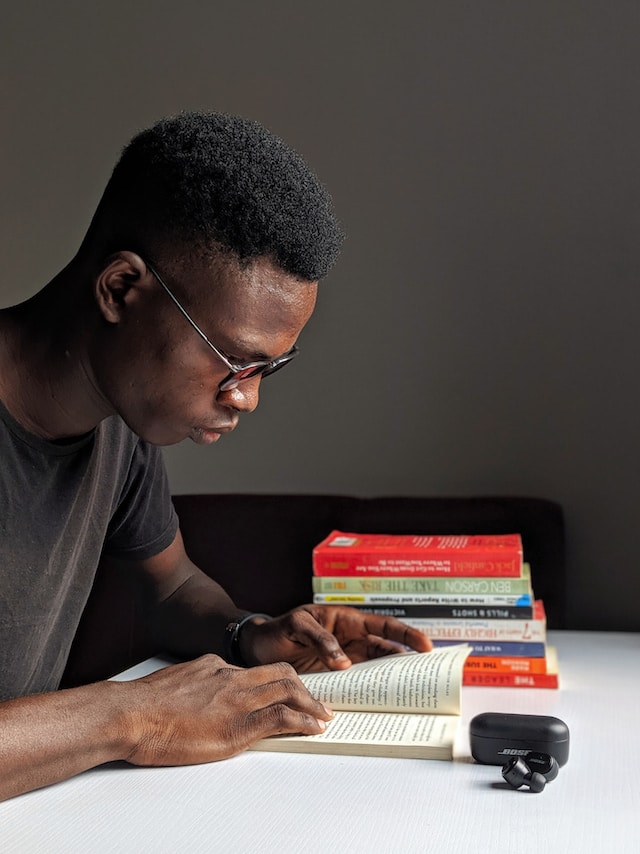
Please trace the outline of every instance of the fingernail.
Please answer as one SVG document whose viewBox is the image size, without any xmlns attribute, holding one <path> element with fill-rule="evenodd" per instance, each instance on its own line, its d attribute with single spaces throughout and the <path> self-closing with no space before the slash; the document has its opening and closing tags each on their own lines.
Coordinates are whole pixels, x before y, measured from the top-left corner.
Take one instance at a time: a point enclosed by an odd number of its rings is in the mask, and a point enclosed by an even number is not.
<svg viewBox="0 0 640 854">
<path fill-rule="evenodd" d="M 317 720 L 317 721 L 322 731 L 326 730 L 326 727 L 327 725 L 325 721 L 318 719 Z"/>
<path fill-rule="evenodd" d="M 333 710 L 327 707 L 323 704 L 323 707 L 326 713 L 332 717 L 333 717 Z"/>
</svg>

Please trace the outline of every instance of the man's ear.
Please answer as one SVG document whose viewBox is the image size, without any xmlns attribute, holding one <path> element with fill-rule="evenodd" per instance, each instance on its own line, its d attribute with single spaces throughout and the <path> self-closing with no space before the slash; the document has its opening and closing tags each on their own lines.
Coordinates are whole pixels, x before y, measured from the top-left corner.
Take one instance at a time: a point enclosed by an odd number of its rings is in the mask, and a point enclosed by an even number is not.
<svg viewBox="0 0 640 854">
<path fill-rule="evenodd" d="M 95 298 L 101 313 L 108 323 L 117 323 L 121 321 L 124 311 L 137 299 L 147 278 L 148 268 L 140 256 L 130 251 L 119 251 L 109 256 L 104 262 L 95 280 L 94 287 Z"/>
</svg>

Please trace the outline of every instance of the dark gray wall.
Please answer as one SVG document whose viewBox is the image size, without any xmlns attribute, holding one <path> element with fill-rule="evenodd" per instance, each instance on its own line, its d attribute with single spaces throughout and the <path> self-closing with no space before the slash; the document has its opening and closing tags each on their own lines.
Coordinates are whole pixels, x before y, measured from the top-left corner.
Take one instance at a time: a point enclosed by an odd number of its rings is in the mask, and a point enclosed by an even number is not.
<svg viewBox="0 0 640 854">
<path fill-rule="evenodd" d="M 165 453 L 174 491 L 298 491 L 360 494 L 524 494 L 553 498 L 565 505 L 573 626 L 640 630 L 637 533 L 639 408 L 637 391 L 640 192 L 640 6 L 634 2 L 339 2 L 112 2 L 20 3 L 4 13 L 0 42 L 2 70 L 0 234 L 3 268 L 0 295 L 5 304 L 30 294 L 62 266 L 74 252 L 120 148 L 134 132 L 164 114 L 191 108 L 219 109 L 258 118 L 302 151 L 331 189 L 348 238 L 340 264 L 323 285 L 317 314 L 302 337 L 303 354 L 295 365 L 265 383 L 260 410 L 211 450 L 179 445 Z"/>
</svg>

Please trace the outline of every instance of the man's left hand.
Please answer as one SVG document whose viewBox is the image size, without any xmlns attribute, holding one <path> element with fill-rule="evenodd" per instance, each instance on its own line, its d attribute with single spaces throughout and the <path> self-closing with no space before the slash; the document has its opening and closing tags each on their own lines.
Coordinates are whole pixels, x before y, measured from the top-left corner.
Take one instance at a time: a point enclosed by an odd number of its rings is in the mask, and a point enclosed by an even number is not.
<svg viewBox="0 0 640 854">
<path fill-rule="evenodd" d="M 367 613 L 353 607 L 309 604 L 295 609 L 283 615 L 261 623 L 249 622 L 242 629 L 240 647 L 243 658 L 250 666 L 286 660 L 299 672 L 346 669 L 353 663 L 400 652 L 407 648 L 422 652 L 432 649 L 431 641 L 420 631 L 405 624 L 393 617 Z"/>
</svg>

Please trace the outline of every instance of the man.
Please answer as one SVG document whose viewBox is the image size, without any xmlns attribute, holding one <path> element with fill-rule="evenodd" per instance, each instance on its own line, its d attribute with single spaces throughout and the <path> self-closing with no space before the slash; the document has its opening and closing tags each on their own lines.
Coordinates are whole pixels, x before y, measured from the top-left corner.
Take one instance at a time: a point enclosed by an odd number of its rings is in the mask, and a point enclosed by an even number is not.
<svg viewBox="0 0 640 854">
<path fill-rule="evenodd" d="M 297 337 L 314 309 L 318 282 L 336 258 L 341 236 L 324 189 L 298 156 L 255 122 L 214 114 L 185 114 L 163 121 L 133 139 L 116 166 L 81 247 L 68 266 L 30 300 L 0 312 L 0 497 L 2 513 L 0 604 L 0 799 L 48 784 L 115 758 L 146 765 L 194 763 L 229 757 L 265 736 L 286 732 L 319 733 L 332 713 L 309 695 L 294 671 L 348 667 L 351 662 L 396 651 L 398 642 L 423 651 L 431 646 L 422 634 L 393 619 L 366 615 L 349 608 L 305 605 L 277 619 L 241 613 L 224 591 L 190 562 L 183 547 L 158 447 L 190 438 L 201 445 L 215 442 L 257 406 L 261 379 L 295 357 Z M 151 621 L 160 646 L 187 661 L 132 683 L 103 682 L 64 691 L 56 690 L 99 561 L 135 576 L 152 606 Z"/>
</svg>

